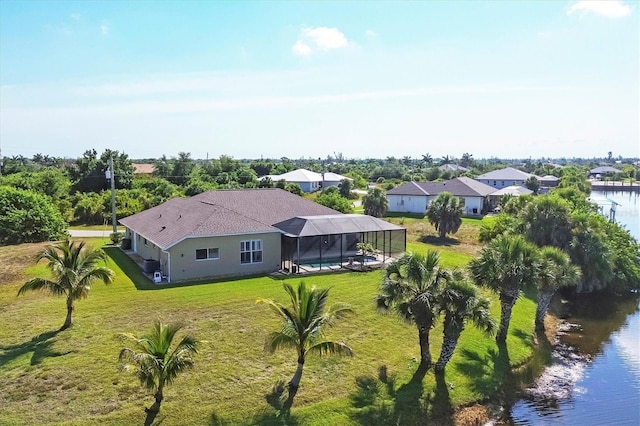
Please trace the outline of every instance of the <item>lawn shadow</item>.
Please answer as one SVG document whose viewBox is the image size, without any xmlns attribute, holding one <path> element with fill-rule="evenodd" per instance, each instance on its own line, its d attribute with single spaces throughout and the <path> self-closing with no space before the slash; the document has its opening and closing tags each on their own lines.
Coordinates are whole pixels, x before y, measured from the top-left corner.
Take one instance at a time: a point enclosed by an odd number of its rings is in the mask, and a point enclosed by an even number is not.
<svg viewBox="0 0 640 426">
<path fill-rule="evenodd" d="M 523 297 L 527 299 L 537 303 L 538 299 L 538 291 L 535 285 L 528 285 L 523 289 L 521 293 Z"/>
<path fill-rule="evenodd" d="M 429 235 L 425 235 L 420 238 L 420 242 L 436 246 L 441 246 L 448 247 L 460 245 L 460 241 L 454 238 L 444 237 L 446 238 L 442 239 L 437 236 Z"/>
<path fill-rule="evenodd" d="M 438 424 L 451 424 L 453 412 L 447 385 L 444 379 L 444 373 L 436 374 L 436 386 L 433 393 L 429 392 L 425 394 L 424 380 L 430 368 L 420 364 L 409 381 L 395 389 L 395 377 L 388 377 L 386 366 L 381 366 L 379 370 L 379 377 L 361 376 L 356 379 L 356 390 L 350 397 L 354 409 L 352 416 L 359 424 L 368 425 L 426 424 L 434 422 Z"/>
<path fill-rule="evenodd" d="M 159 420 L 155 421 L 156 418 L 159 412 L 157 411 L 146 410 L 147 414 L 146 418 L 145 419 L 144 426 L 158 426 L 162 424 L 162 423 L 166 418 L 166 416 L 160 418 Z"/>
<path fill-rule="evenodd" d="M 502 384 L 509 381 L 512 374 L 508 350 L 505 344 L 500 344 L 495 348 L 489 348 L 486 356 L 482 357 L 476 352 L 462 347 L 461 352 L 464 360 L 457 362 L 456 366 L 461 372 L 472 379 L 470 386 L 472 390 L 481 394 L 484 398 L 488 398 L 495 394 L 499 391 Z"/>
<path fill-rule="evenodd" d="M 54 351 L 52 347 L 55 342 L 55 336 L 63 330 L 59 329 L 43 333 L 34 337 L 29 341 L 13 345 L 0 345 L 0 350 L 3 350 L 0 354 L 0 365 L 8 363 L 8 362 L 28 353 L 32 352 L 30 365 L 38 365 L 43 359 L 51 357 L 57 357 L 67 355 L 73 351 L 61 352 Z"/>
<path fill-rule="evenodd" d="M 290 411 L 278 411 L 265 408 L 255 415 L 248 424 L 253 425 L 263 425 L 286 426 L 297 426 L 300 424 L 296 416 L 292 415 Z M 211 425 L 222 425 L 226 423 L 211 423 Z"/>
<path fill-rule="evenodd" d="M 453 406 L 452 408 L 449 392 L 449 386 L 445 380 L 445 371 L 435 371 L 436 386 L 432 402 L 433 410 L 433 415 L 437 417 L 443 424 L 453 424 Z"/>
</svg>

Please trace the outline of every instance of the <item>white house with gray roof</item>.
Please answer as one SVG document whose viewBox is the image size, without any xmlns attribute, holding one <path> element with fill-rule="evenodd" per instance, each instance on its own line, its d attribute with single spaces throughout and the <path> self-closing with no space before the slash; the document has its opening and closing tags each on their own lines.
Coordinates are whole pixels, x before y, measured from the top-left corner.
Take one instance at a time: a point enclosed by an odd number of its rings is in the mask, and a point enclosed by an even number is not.
<svg viewBox="0 0 640 426">
<path fill-rule="evenodd" d="M 346 179 L 352 180 L 353 179 L 331 172 L 318 173 L 305 169 L 298 169 L 279 175 L 269 175 L 259 178 L 261 179 L 269 177 L 274 182 L 282 180 L 288 183 L 294 183 L 299 185 L 303 192 L 311 193 L 319 190 L 323 187 L 336 186 L 343 180 Z"/>
<path fill-rule="evenodd" d="M 494 190 L 516 185 L 519 186 L 525 186 L 525 182 L 532 176 L 540 180 L 541 178 L 532 174 L 527 173 L 511 167 L 507 167 L 507 168 L 496 170 L 481 175 L 474 178 L 478 181 L 494 188 Z"/>
<path fill-rule="evenodd" d="M 439 194 L 443 192 L 448 192 L 462 199 L 464 203 L 464 215 L 471 216 L 481 215 L 485 206 L 485 201 L 488 195 L 495 191 L 496 189 L 467 177 L 459 177 L 445 182 L 408 182 L 396 188 L 387 191 L 386 196 L 388 203 L 388 211 L 392 212 L 424 214 L 432 201 L 436 199 Z"/>
<path fill-rule="evenodd" d="M 120 220 L 126 229 L 126 238 L 130 239 L 132 251 L 147 260 L 155 261 L 162 275 L 170 282 L 236 276 L 266 274 L 285 269 L 293 271 L 312 261 L 320 265 L 331 263 L 340 265 L 357 255 L 357 243 L 364 242 L 372 243 L 383 259 L 402 253 L 406 247 L 406 229 L 382 220 L 362 215 L 346 215 L 278 188 L 264 189 L 224 190 L 209 191 L 190 198 L 174 198 L 158 206 Z M 297 228 L 296 223 L 306 223 Z"/>
</svg>

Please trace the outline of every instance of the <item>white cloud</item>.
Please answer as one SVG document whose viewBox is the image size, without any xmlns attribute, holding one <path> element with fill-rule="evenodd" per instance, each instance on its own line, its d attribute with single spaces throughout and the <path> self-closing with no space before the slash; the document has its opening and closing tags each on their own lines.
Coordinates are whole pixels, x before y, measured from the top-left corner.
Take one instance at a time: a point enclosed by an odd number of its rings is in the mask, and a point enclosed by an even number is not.
<svg viewBox="0 0 640 426">
<path fill-rule="evenodd" d="M 619 0 L 580 0 L 573 4 L 567 11 L 568 15 L 592 13 L 610 18 L 621 18 L 630 15 L 632 10 L 630 6 L 624 4 Z"/>
<path fill-rule="evenodd" d="M 292 52 L 298 55 L 305 56 L 309 56 L 312 52 L 312 48 L 305 44 L 300 40 L 299 40 L 293 45 L 292 50 Z"/>
<path fill-rule="evenodd" d="M 79 21 L 81 18 L 81 14 L 77 13 L 72 13 L 70 16 L 70 18 L 76 21 Z"/>
<path fill-rule="evenodd" d="M 372 38 L 377 36 L 377 33 L 374 31 L 370 29 L 368 29 L 365 31 L 365 35 L 368 37 Z"/>
<path fill-rule="evenodd" d="M 104 24 L 103 23 L 100 27 L 101 32 L 103 36 L 105 36 L 109 34 L 109 29 L 108 25 Z"/>
<path fill-rule="evenodd" d="M 293 53 L 304 56 L 308 56 L 316 51 L 327 51 L 346 47 L 348 43 L 347 39 L 343 33 L 336 28 L 320 27 L 303 27 L 300 34 L 299 38 L 292 48 Z"/>
</svg>

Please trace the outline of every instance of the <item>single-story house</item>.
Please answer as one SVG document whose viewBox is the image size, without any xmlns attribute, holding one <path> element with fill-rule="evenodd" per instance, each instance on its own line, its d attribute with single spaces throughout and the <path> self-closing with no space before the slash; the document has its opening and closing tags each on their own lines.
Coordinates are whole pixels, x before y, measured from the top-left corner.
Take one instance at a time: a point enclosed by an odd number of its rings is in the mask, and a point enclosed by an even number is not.
<svg viewBox="0 0 640 426">
<path fill-rule="evenodd" d="M 344 179 L 352 179 L 332 172 L 317 173 L 306 169 L 298 169 L 279 175 L 269 175 L 258 178 L 261 179 L 268 177 L 274 182 L 282 180 L 286 181 L 288 183 L 294 183 L 299 185 L 303 192 L 311 193 L 322 189 L 323 187 L 336 186 Z"/>
<path fill-rule="evenodd" d="M 548 175 L 541 177 L 539 180 L 540 186 L 543 187 L 552 188 L 558 186 L 560 180 L 561 179 L 557 177 L 552 175 Z"/>
<path fill-rule="evenodd" d="M 491 206 L 498 206 L 500 203 L 503 196 L 507 195 L 515 197 L 522 195 L 529 195 L 533 194 L 533 191 L 523 186 L 513 185 L 501 189 L 494 192 L 489 195 L 489 202 Z"/>
<path fill-rule="evenodd" d="M 496 189 L 501 189 L 510 186 L 525 186 L 525 182 L 532 176 L 540 180 L 539 177 L 519 170 L 511 167 L 506 168 L 489 172 L 476 177 L 475 179 L 480 182 L 493 187 Z"/>
<path fill-rule="evenodd" d="M 445 182 L 408 182 L 396 188 L 387 191 L 386 196 L 388 203 L 388 212 L 394 212 L 424 214 L 432 201 L 436 199 L 439 194 L 443 192 L 448 192 L 463 199 L 464 203 L 464 214 L 470 216 L 481 215 L 485 208 L 486 197 L 496 189 L 467 177 L 459 177 Z"/>
<path fill-rule="evenodd" d="M 458 173 L 463 173 L 469 171 L 469 169 L 465 167 L 455 164 L 447 163 L 449 164 L 444 164 L 439 166 L 438 169 L 441 171 L 448 171 Z"/>
<path fill-rule="evenodd" d="M 622 171 L 616 168 L 609 166 L 601 166 L 590 170 L 589 173 L 589 177 L 591 178 L 600 179 L 602 175 L 612 175 L 617 173 L 621 173 Z"/>
<path fill-rule="evenodd" d="M 363 215 L 346 215 L 278 188 L 263 189 L 219 190 L 205 192 L 189 198 L 174 198 L 160 205 L 119 220 L 126 227 L 125 236 L 131 243 L 131 250 L 150 263 L 168 282 L 271 273 L 281 270 L 296 272 L 305 264 L 324 265 L 342 265 L 359 255 L 357 243 L 371 243 L 383 262 L 406 250 L 406 230 L 383 220 Z"/>
</svg>

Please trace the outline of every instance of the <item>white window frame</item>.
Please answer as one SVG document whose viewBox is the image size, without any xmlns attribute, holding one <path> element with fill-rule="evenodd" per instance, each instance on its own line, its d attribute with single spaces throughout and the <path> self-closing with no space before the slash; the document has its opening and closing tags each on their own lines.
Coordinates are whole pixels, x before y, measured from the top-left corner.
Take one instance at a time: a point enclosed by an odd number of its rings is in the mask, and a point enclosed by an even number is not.
<svg viewBox="0 0 640 426">
<path fill-rule="evenodd" d="M 219 252 L 219 248 L 215 247 L 213 248 L 208 248 L 196 249 L 196 261 L 218 260 L 220 257 Z M 202 251 L 200 250 L 206 250 L 206 257 L 202 258 L 198 258 L 198 251 Z"/>
<path fill-rule="evenodd" d="M 263 263 L 263 245 L 261 239 L 255 239 L 253 240 L 244 240 L 240 242 L 240 264 L 248 264 Z M 249 261 L 243 260 L 243 255 L 248 253 Z"/>
</svg>

